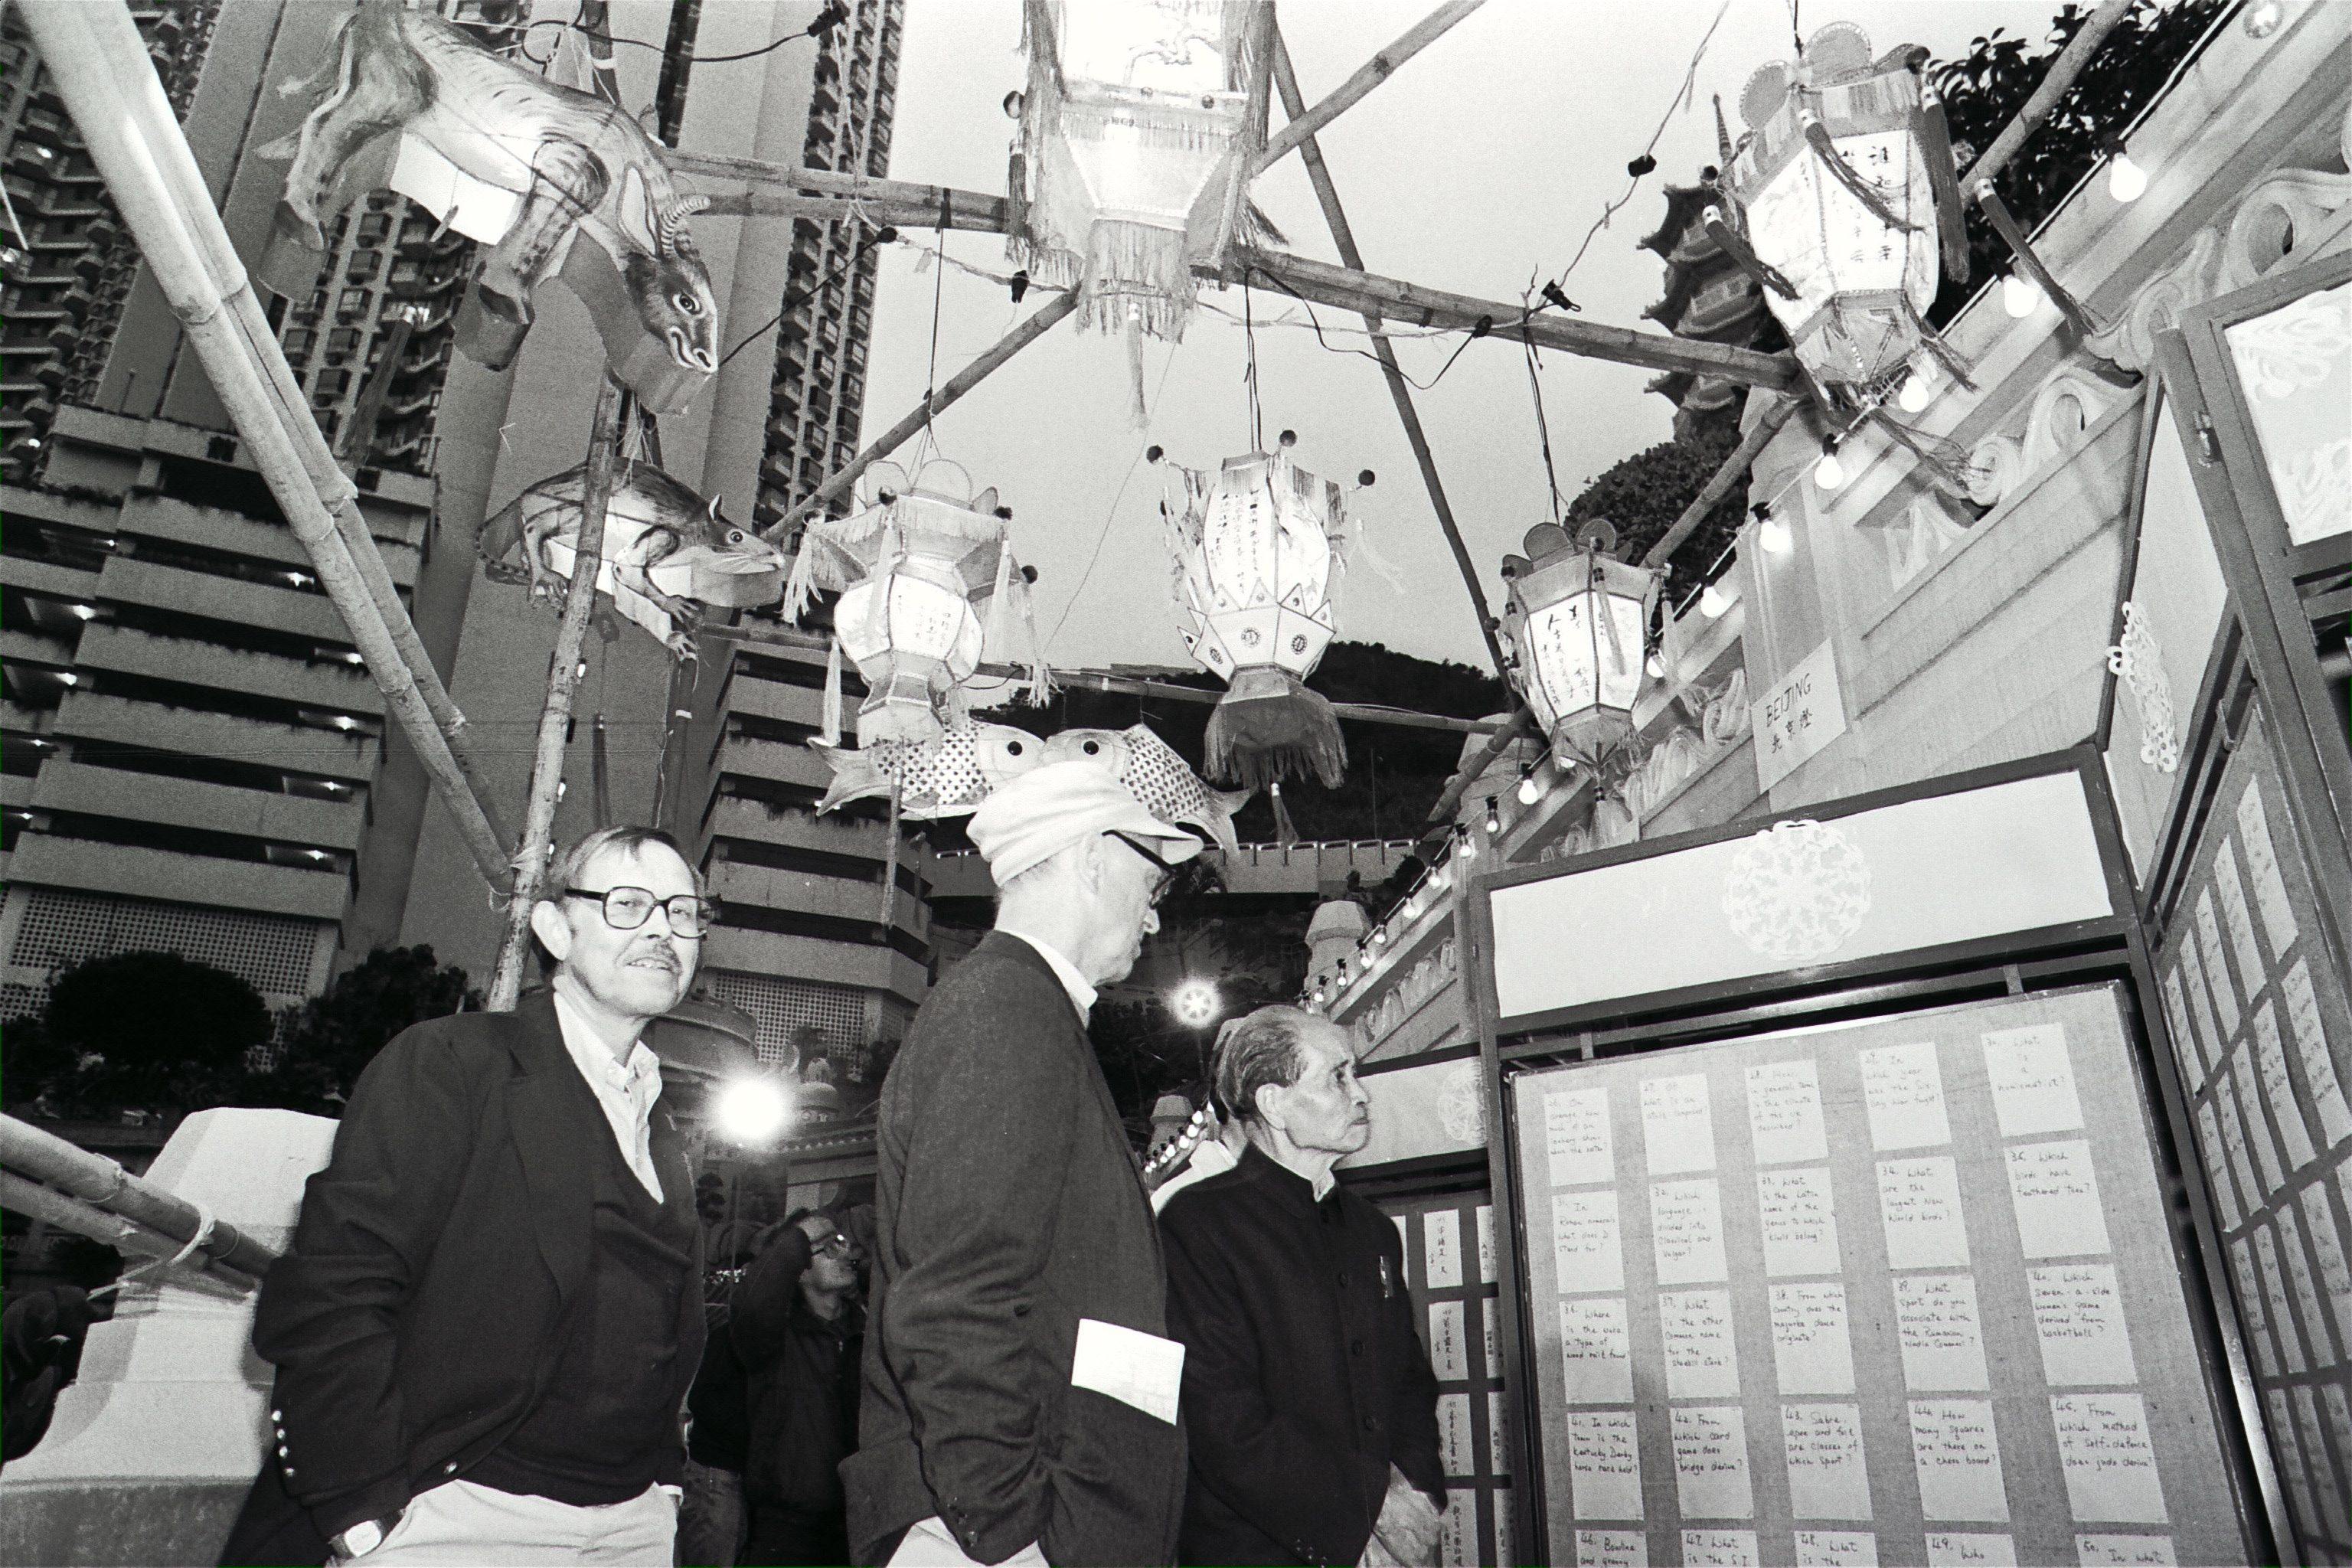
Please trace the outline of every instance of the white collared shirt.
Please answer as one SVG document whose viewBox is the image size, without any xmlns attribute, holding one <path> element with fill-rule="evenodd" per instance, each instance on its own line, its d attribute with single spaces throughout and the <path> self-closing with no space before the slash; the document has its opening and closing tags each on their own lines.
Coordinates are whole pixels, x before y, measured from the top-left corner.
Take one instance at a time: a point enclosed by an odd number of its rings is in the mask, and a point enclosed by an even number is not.
<svg viewBox="0 0 2352 1568">
<path fill-rule="evenodd" d="M 1038 952 L 1065 988 L 1083 1020 L 1089 1020 L 1091 1007 L 1097 996 L 1097 991 L 1070 960 L 1043 938 L 1000 923 L 995 929 L 999 931 L 1017 938 L 1029 944 Z"/>
<path fill-rule="evenodd" d="M 553 1000 L 563 1042 L 574 1064 L 595 1096 L 627 1164 L 656 1203 L 664 1201 L 663 1189 L 650 1147 L 650 1113 L 662 1090 L 658 1058 L 640 1039 L 634 1043 L 625 1061 L 619 1061 L 559 990 Z"/>
</svg>

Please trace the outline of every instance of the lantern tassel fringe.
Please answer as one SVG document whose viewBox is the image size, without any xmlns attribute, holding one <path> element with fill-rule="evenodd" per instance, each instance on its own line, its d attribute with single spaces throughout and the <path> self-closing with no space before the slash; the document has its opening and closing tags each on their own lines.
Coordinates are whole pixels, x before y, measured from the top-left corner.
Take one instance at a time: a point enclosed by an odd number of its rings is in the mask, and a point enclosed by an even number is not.
<svg viewBox="0 0 2352 1568">
<path fill-rule="evenodd" d="M 1282 668 L 1259 665 L 1236 671 L 1229 689 L 1212 712 L 1206 729 L 1204 771 L 1218 782 L 1265 788 L 1286 776 L 1313 776 L 1327 788 L 1337 788 L 1345 777 L 1346 746 L 1329 701 Z"/>
<path fill-rule="evenodd" d="M 1295 822 L 1288 811 L 1278 785 L 1270 792 L 1269 798 L 1272 809 L 1277 843 L 1286 847 L 1299 843 L 1299 835 Z"/>
<path fill-rule="evenodd" d="M 1958 386 L 1971 392 L 1979 391 L 1978 386 L 1969 374 L 1970 366 L 1938 331 L 1927 323 L 1912 304 L 1906 293 L 1900 299 L 1913 329 L 1928 353 Z"/>
<path fill-rule="evenodd" d="M 1970 268 L 1965 228 L 1963 200 L 1958 185 L 1956 160 L 1950 142 L 1947 119 L 1941 101 L 1929 98 L 1918 111 L 1916 128 L 1928 172 L 1935 202 L 1943 268 L 1947 276 L 1957 283 L 1968 282 Z"/>
<path fill-rule="evenodd" d="M 1720 218 L 1708 218 L 1703 226 L 1708 235 L 1727 255 L 1760 284 L 1790 300 L 1799 299 L 1799 291 L 1785 275 L 1758 256 L 1746 240 Z"/>
<path fill-rule="evenodd" d="M 1832 175 L 1888 228 L 1906 233 L 1913 232 L 1917 227 L 1889 209 L 1875 186 L 1852 168 L 1839 153 L 1826 127 L 1817 121 L 1805 124 L 1805 140 Z"/>
</svg>

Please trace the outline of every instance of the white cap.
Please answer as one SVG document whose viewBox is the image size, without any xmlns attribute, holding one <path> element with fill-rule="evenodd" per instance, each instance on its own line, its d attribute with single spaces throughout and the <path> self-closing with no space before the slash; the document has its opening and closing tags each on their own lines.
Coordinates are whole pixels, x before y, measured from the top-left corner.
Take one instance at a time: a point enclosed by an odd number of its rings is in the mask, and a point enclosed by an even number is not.
<svg viewBox="0 0 2352 1568">
<path fill-rule="evenodd" d="M 1059 852 L 1097 834 L 1119 833 L 1154 842 L 1161 862 L 1171 866 L 1198 855 L 1203 846 L 1192 833 L 1160 820 L 1140 805 L 1116 775 L 1095 760 L 1073 760 L 1043 765 L 995 789 L 974 812 L 969 822 L 969 837 L 986 859 L 999 887 Z"/>
</svg>

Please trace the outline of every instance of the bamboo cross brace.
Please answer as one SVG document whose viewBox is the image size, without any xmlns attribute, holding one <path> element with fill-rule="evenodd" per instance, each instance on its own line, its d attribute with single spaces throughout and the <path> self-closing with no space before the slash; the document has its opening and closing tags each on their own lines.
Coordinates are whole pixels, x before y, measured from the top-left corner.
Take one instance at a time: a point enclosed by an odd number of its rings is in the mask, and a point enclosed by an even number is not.
<svg viewBox="0 0 2352 1568">
<path fill-rule="evenodd" d="M 1647 567 L 1663 567 L 1674 552 L 1694 533 L 1703 521 L 1749 469 L 1758 456 L 1800 406 L 1795 398 L 1780 398 L 1766 408 L 1698 493 L 1674 522 L 1648 549 L 1640 563 Z"/>
<path fill-rule="evenodd" d="M 2110 34 L 2129 16 L 2137 0 L 2105 0 L 2085 21 L 2054 60 L 2023 107 L 2001 130 L 1989 148 L 1958 177 L 1959 189 L 1969 193 L 1993 180 L 2051 114 Z"/>
<path fill-rule="evenodd" d="M 1271 135 L 1251 171 L 1254 178 L 1296 148 L 1306 146 L 1320 130 L 1378 87 L 1408 60 L 1483 5 L 1485 0 L 1449 0 L 1392 43 L 1378 52 L 1336 89 L 1310 109 L 1291 107 L 1286 93 L 1286 111 L 1290 121 L 1281 131 Z"/>
<path fill-rule="evenodd" d="M 1005 198 L 960 189 L 718 154 L 667 152 L 663 160 L 670 171 L 704 180 L 740 183 L 748 187 L 746 195 L 717 194 L 704 216 L 832 216 L 847 218 L 861 207 L 877 222 L 1003 233 L 1008 222 Z"/>
<path fill-rule="evenodd" d="M 542 893 L 583 644 L 593 608 L 603 560 L 604 528 L 623 424 L 620 394 L 609 376 L 603 377 L 594 410 L 574 558 L 552 655 L 548 693 L 541 713 L 521 836 L 513 860 L 513 883 L 488 1005 L 492 1012 L 513 1011 L 519 997 L 524 959 L 530 948 L 530 913 Z"/>
</svg>

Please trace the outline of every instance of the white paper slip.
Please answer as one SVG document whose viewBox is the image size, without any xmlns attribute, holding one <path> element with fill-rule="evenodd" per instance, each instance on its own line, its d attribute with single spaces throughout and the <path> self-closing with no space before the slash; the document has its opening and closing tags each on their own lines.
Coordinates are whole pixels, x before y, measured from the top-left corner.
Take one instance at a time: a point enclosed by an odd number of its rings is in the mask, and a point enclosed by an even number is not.
<svg viewBox="0 0 2352 1568">
<path fill-rule="evenodd" d="M 2160 987 L 2164 1015 L 2184 1084 L 2192 1093 L 2210 1071 L 2210 1059 L 2203 1056 L 2201 1044 L 2191 1030 L 2179 973 L 2177 967 L 2165 973 Z"/>
<path fill-rule="evenodd" d="M 1737 1397 L 1740 1389 L 1732 1324 L 1730 1294 L 1727 1289 L 1665 1291 L 1659 1297 L 1659 1311 L 1669 1399 Z"/>
<path fill-rule="evenodd" d="M 2316 1183 L 2304 1190 L 2300 1200 L 2305 1215 L 2306 1230 L 2318 1265 L 2320 1284 L 2332 1307 L 2336 1327 L 2348 1354 L 2352 1354 L 2352 1268 L 2324 1184 Z"/>
<path fill-rule="evenodd" d="M 1781 1413 L 1791 1512 L 1797 1520 L 1867 1521 L 1873 1518 L 1858 1406 L 1840 1404 L 1783 1405 Z"/>
<path fill-rule="evenodd" d="M 2298 928 L 2280 867 L 2258 781 L 2250 779 L 2235 810 L 2250 870 L 2252 874 L 2255 902 L 2273 954 L 2283 953 L 2297 938 Z"/>
<path fill-rule="evenodd" d="M 1881 1152 L 1948 1144 L 1950 1136 L 1934 1042 L 1865 1049 L 1859 1054 L 1874 1149 Z"/>
<path fill-rule="evenodd" d="M 2242 1222 L 2237 1184 L 2225 1152 L 2213 1103 L 2209 1100 L 2199 1104 L 2197 1111 L 2200 1142 L 2204 1154 L 2203 1165 L 2218 1204 L 2225 1230 L 2236 1230 Z"/>
<path fill-rule="evenodd" d="M 1497 1280 L 1496 1247 L 1493 1205 L 1481 1203 L 1475 1211 L 1479 1283 L 1490 1283 Z"/>
<path fill-rule="evenodd" d="M 1727 1277 L 1723 1240 L 1719 1185 L 1712 1177 L 1651 1183 L 1652 1229 L 1658 1283 L 1663 1286 L 1725 1281 Z"/>
<path fill-rule="evenodd" d="M 1777 1383 L 1781 1394 L 1852 1394 L 1855 1386 L 1852 1358 L 1845 1286 L 1842 1282 L 1822 1282 L 1772 1285 L 1769 1296 Z"/>
<path fill-rule="evenodd" d="M 1643 1079 L 1639 1091 L 1648 1173 L 1654 1176 L 1715 1170 L 1716 1153 L 1708 1082 L 1703 1073 Z"/>
<path fill-rule="evenodd" d="M 1969 1258 L 1955 1162 L 1948 1155 L 1877 1163 L 1881 1210 L 1889 1266 L 1895 1269 L 1968 1266 Z"/>
<path fill-rule="evenodd" d="M 1843 1271 L 1830 1171 L 1824 1168 L 1758 1173 L 1757 1181 L 1766 1273 L 1771 1278 L 1836 1273 Z"/>
<path fill-rule="evenodd" d="M 2266 1196 L 2276 1193 L 2285 1181 L 2277 1141 L 2264 1114 L 2251 1048 L 2232 1050 L 2231 1065 L 2239 1111 L 2244 1120 L 2248 1144 L 2259 1164 L 2263 1179 L 2263 1190 Z"/>
<path fill-rule="evenodd" d="M 1554 1188 L 1613 1182 L 1615 1172 L 1607 1088 L 1554 1091 L 1544 1098 L 1550 1184 Z"/>
<path fill-rule="evenodd" d="M 2210 987 L 2193 933 L 2184 927 L 2179 939 L 2179 964 L 2189 1006 L 2209 1056 L 2217 1062 L 2227 1050 L 2231 1032 L 2222 1028 L 2215 1014 Z"/>
<path fill-rule="evenodd" d="M 2240 1027 L 2241 1013 L 2240 1000 L 2225 959 L 2213 896 L 2210 887 L 2200 890 L 2195 906 L 2195 924 L 2198 944 L 2224 1037 L 2234 1037 Z"/>
<path fill-rule="evenodd" d="M 2267 1316 L 2253 1262 L 2252 1246 L 2248 1238 L 2242 1237 L 2229 1243 L 2230 1258 L 2240 1306 L 2251 1327 L 2259 1330 L 2267 1325 Z"/>
<path fill-rule="evenodd" d="M 1498 1389 L 1488 1393 L 1488 1458 L 1490 1474 L 1497 1477 L 1507 1476 L 1513 1471 L 1510 1454 L 1508 1416 L 1506 1394 Z"/>
<path fill-rule="evenodd" d="M 2028 1258 L 2103 1254 L 2111 1250 L 2103 1207 L 2088 1141 L 2074 1140 L 2008 1147 L 2004 1152 L 2022 1251 Z"/>
<path fill-rule="evenodd" d="M 1463 1260 L 1459 1210 L 1449 1206 L 1425 1212 L 1423 1220 L 1426 1283 L 1430 1289 L 1452 1289 L 1463 1284 Z"/>
<path fill-rule="evenodd" d="M 1630 1410 L 1570 1410 L 1569 1416 L 1571 1502 L 1575 1518 L 1586 1520 L 1638 1521 L 1644 1518 L 1635 1414 Z"/>
<path fill-rule="evenodd" d="M 1671 1412 L 1671 1431 L 1680 1510 L 1685 1519 L 1752 1519 L 1754 1507 L 1743 1409 L 1738 1405 L 1675 1407 Z"/>
<path fill-rule="evenodd" d="M 1428 1309 L 1429 1357 L 1434 1375 L 1442 1382 L 1462 1381 L 1470 1375 L 1465 1321 L 1465 1303 L 1456 1300 L 1431 1302 Z"/>
<path fill-rule="evenodd" d="M 2216 853 L 2213 881 L 2226 931 L 2249 998 L 2261 993 L 2266 978 L 2267 969 L 2255 939 L 2247 898 L 2229 837 L 2225 835 Z"/>
<path fill-rule="evenodd" d="M 1768 1165 L 1826 1160 L 1827 1149 L 1815 1061 L 1809 1058 L 1751 1066 L 1746 1072 L 1753 1158 L 1758 1165 Z"/>
<path fill-rule="evenodd" d="M 1625 1304 L 1622 1297 L 1587 1297 L 1563 1300 L 1559 1304 L 1565 1376 L 1565 1398 L 1570 1405 L 1630 1403 L 1633 1397 Z"/>
<path fill-rule="evenodd" d="M 1937 1521 L 1977 1521 L 2007 1523 L 2010 1518 L 2000 1452 L 1990 1400 L 1913 1400 L 1908 1405 L 1914 1455 L 1924 1518 Z"/>
<path fill-rule="evenodd" d="M 1754 1531 L 1687 1529 L 1682 1531 L 1684 1568 L 1759 1568 L 1758 1536 Z"/>
<path fill-rule="evenodd" d="M 1443 1471 L 1447 1477 L 1469 1477 L 1476 1474 L 1472 1417 L 1467 1394 L 1441 1394 L 1436 1403 Z"/>
<path fill-rule="evenodd" d="M 1897 1327 L 1906 1385 L 1916 1392 L 1987 1392 L 1989 1388 L 1975 1280 L 1967 1274 L 1895 1275 L 1894 1282 Z"/>
<path fill-rule="evenodd" d="M 1490 1380 L 1500 1380 L 1502 1375 L 1499 1342 L 1499 1299 L 1488 1298 L 1482 1304 L 1482 1313 L 1486 1374 Z"/>
<path fill-rule="evenodd" d="M 2330 1455 L 2323 1435 L 2315 1389 L 2305 1384 L 2295 1388 L 2294 1393 L 2305 1461 L 2310 1469 L 2314 1490 L 2322 1507 L 2328 1533 L 2340 1539 L 2352 1538 L 2352 1507 L 2347 1504 L 2352 1494 Z"/>
<path fill-rule="evenodd" d="M 2006 1534 L 1929 1531 L 1926 1540 L 1928 1568 L 2018 1568 L 2013 1538 Z"/>
<path fill-rule="evenodd" d="M 2300 1170 L 2316 1156 L 2300 1103 L 2301 1097 L 2290 1075 L 2273 1002 L 2265 998 L 2253 1011 L 2252 1030 L 2256 1066 L 2274 1125 L 2278 1128 L 2288 1170 Z"/>
<path fill-rule="evenodd" d="M 1473 1543 L 1475 1536 L 1476 1493 L 1468 1489 L 1454 1489 L 1447 1492 L 1447 1506 L 1441 1517 L 1439 1568 L 1476 1568 L 1477 1552 Z"/>
<path fill-rule="evenodd" d="M 1516 1565 L 1518 1562 L 1512 1530 L 1512 1506 L 1511 1489 L 1501 1485 L 1493 1490 L 1492 1519 L 1495 1563 L 1503 1565 Z"/>
<path fill-rule="evenodd" d="M 2016 1138 L 2081 1130 L 2084 1121 L 2063 1024 L 2052 1023 L 1982 1035 L 1988 1085 L 1993 1097 L 2001 1137 Z"/>
<path fill-rule="evenodd" d="M 2169 1523 L 2142 1396 L 2137 1394 L 2086 1394 L 2052 1396 L 2051 1404 L 2072 1514 L 2081 1523 Z"/>
<path fill-rule="evenodd" d="M 2304 1346 L 2288 1298 L 2274 1237 L 2267 1226 L 2257 1224 L 2252 1232 L 2263 1288 L 2265 1309 L 2277 1337 L 2281 1355 L 2291 1374 L 2301 1374 L 2309 1370 Z"/>
<path fill-rule="evenodd" d="M 2333 1337 L 2320 1299 L 2320 1290 L 2303 1241 L 2296 1205 L 2283 1202 L 2273 1215 L 2279 1237 L 2279 1246 L 2304 1322 L 2306 1341 L 2315 1365 L 2324 1368 L 2336 1365 L 2338 1360 L 2333 1345 Z"/>
<path fill-rule="evenodd" d="M 1558 1290 L 1562 1293 L 1622 1291 L 1625 1286 L 1620 1235 L 1618 1196 L 1613 1190 L 1560 1194 L 1553 1201 L 1553 1245 Z"/>
<path fill-rule="evenodd" d="M 1079 1319 L 1071 1378 L 1072 1385 L 1098 1392 L 1173 1426 L 1177 1418 L 1185 1348 L 1181 1342 L 1090 1318 Z"/>
<path fill-rule="evenodd" d="M 1646 1534 L 1639 1531 L 1594 1530 L 1580 1529 L 1576 1531 L 1577 1568 L 1647 1568 Z"/>
<path fill-rule="evenodd" d="M 2106 1263 L 2068 1263 L 2029 1269 L 2029 1293 L 2047 1384 L 2054 1387 L 2126 1384 L 2138 1382 L 2116 1270 Z"/>
<path fill-rule="evenodd" d="M 2311 1089 L 2312 1103 L 2318 1116 L 2326 1146 L 2332 1148 L 2352 1135 L 2352 1111 L 2327 1044 L 2322 1013 L 2306 959 L 2299 955 L 2281 978 L 2281 992 L 2299 1060 Z"/>
<path fill-rule="evenodd" d="M 2280 1452 L 2282 1478 L 2288 1489 L 2295 1517 L 2308 1534 L 2323 1534 L 2326 1529 L 2313 1504 L 2299 1443 L 2294 1436 L 2292 1414 L 2284 1389 L 2266 1390 L 2263 1402 L 2271 1418 L 2271 1435 Z"/>
<path fill-rule="evenodd" d="M 2170 1568 L 2178 1563 L 2171 1536 L 2164 1535 L 2084 1534 L 2075 1537 L 2078 1562 L 2086 1568 Z"/>
<path fill-rule="evenodd" d="M 2267 1191 L 2257 1175 L 2250 1149 L 2251 1142 L 2237 1107 L 2233 1075 L 2226 1069 L 2214 1079 L 2212 1103 L 2219 1106 L 2221 1134 L 2234 1171 L 2244 1192 L 2249 1213 L 2260 1209 L 2267 1202 Z"/>
<path fill-rule="evenodd" d="M 1793 1560 L 1798 1568 L 1879 1568 L 1875 1534 L 1866 1531 L 1824 1531 L 1800 1529 L 1793 1533 Z"/>
</svg>

